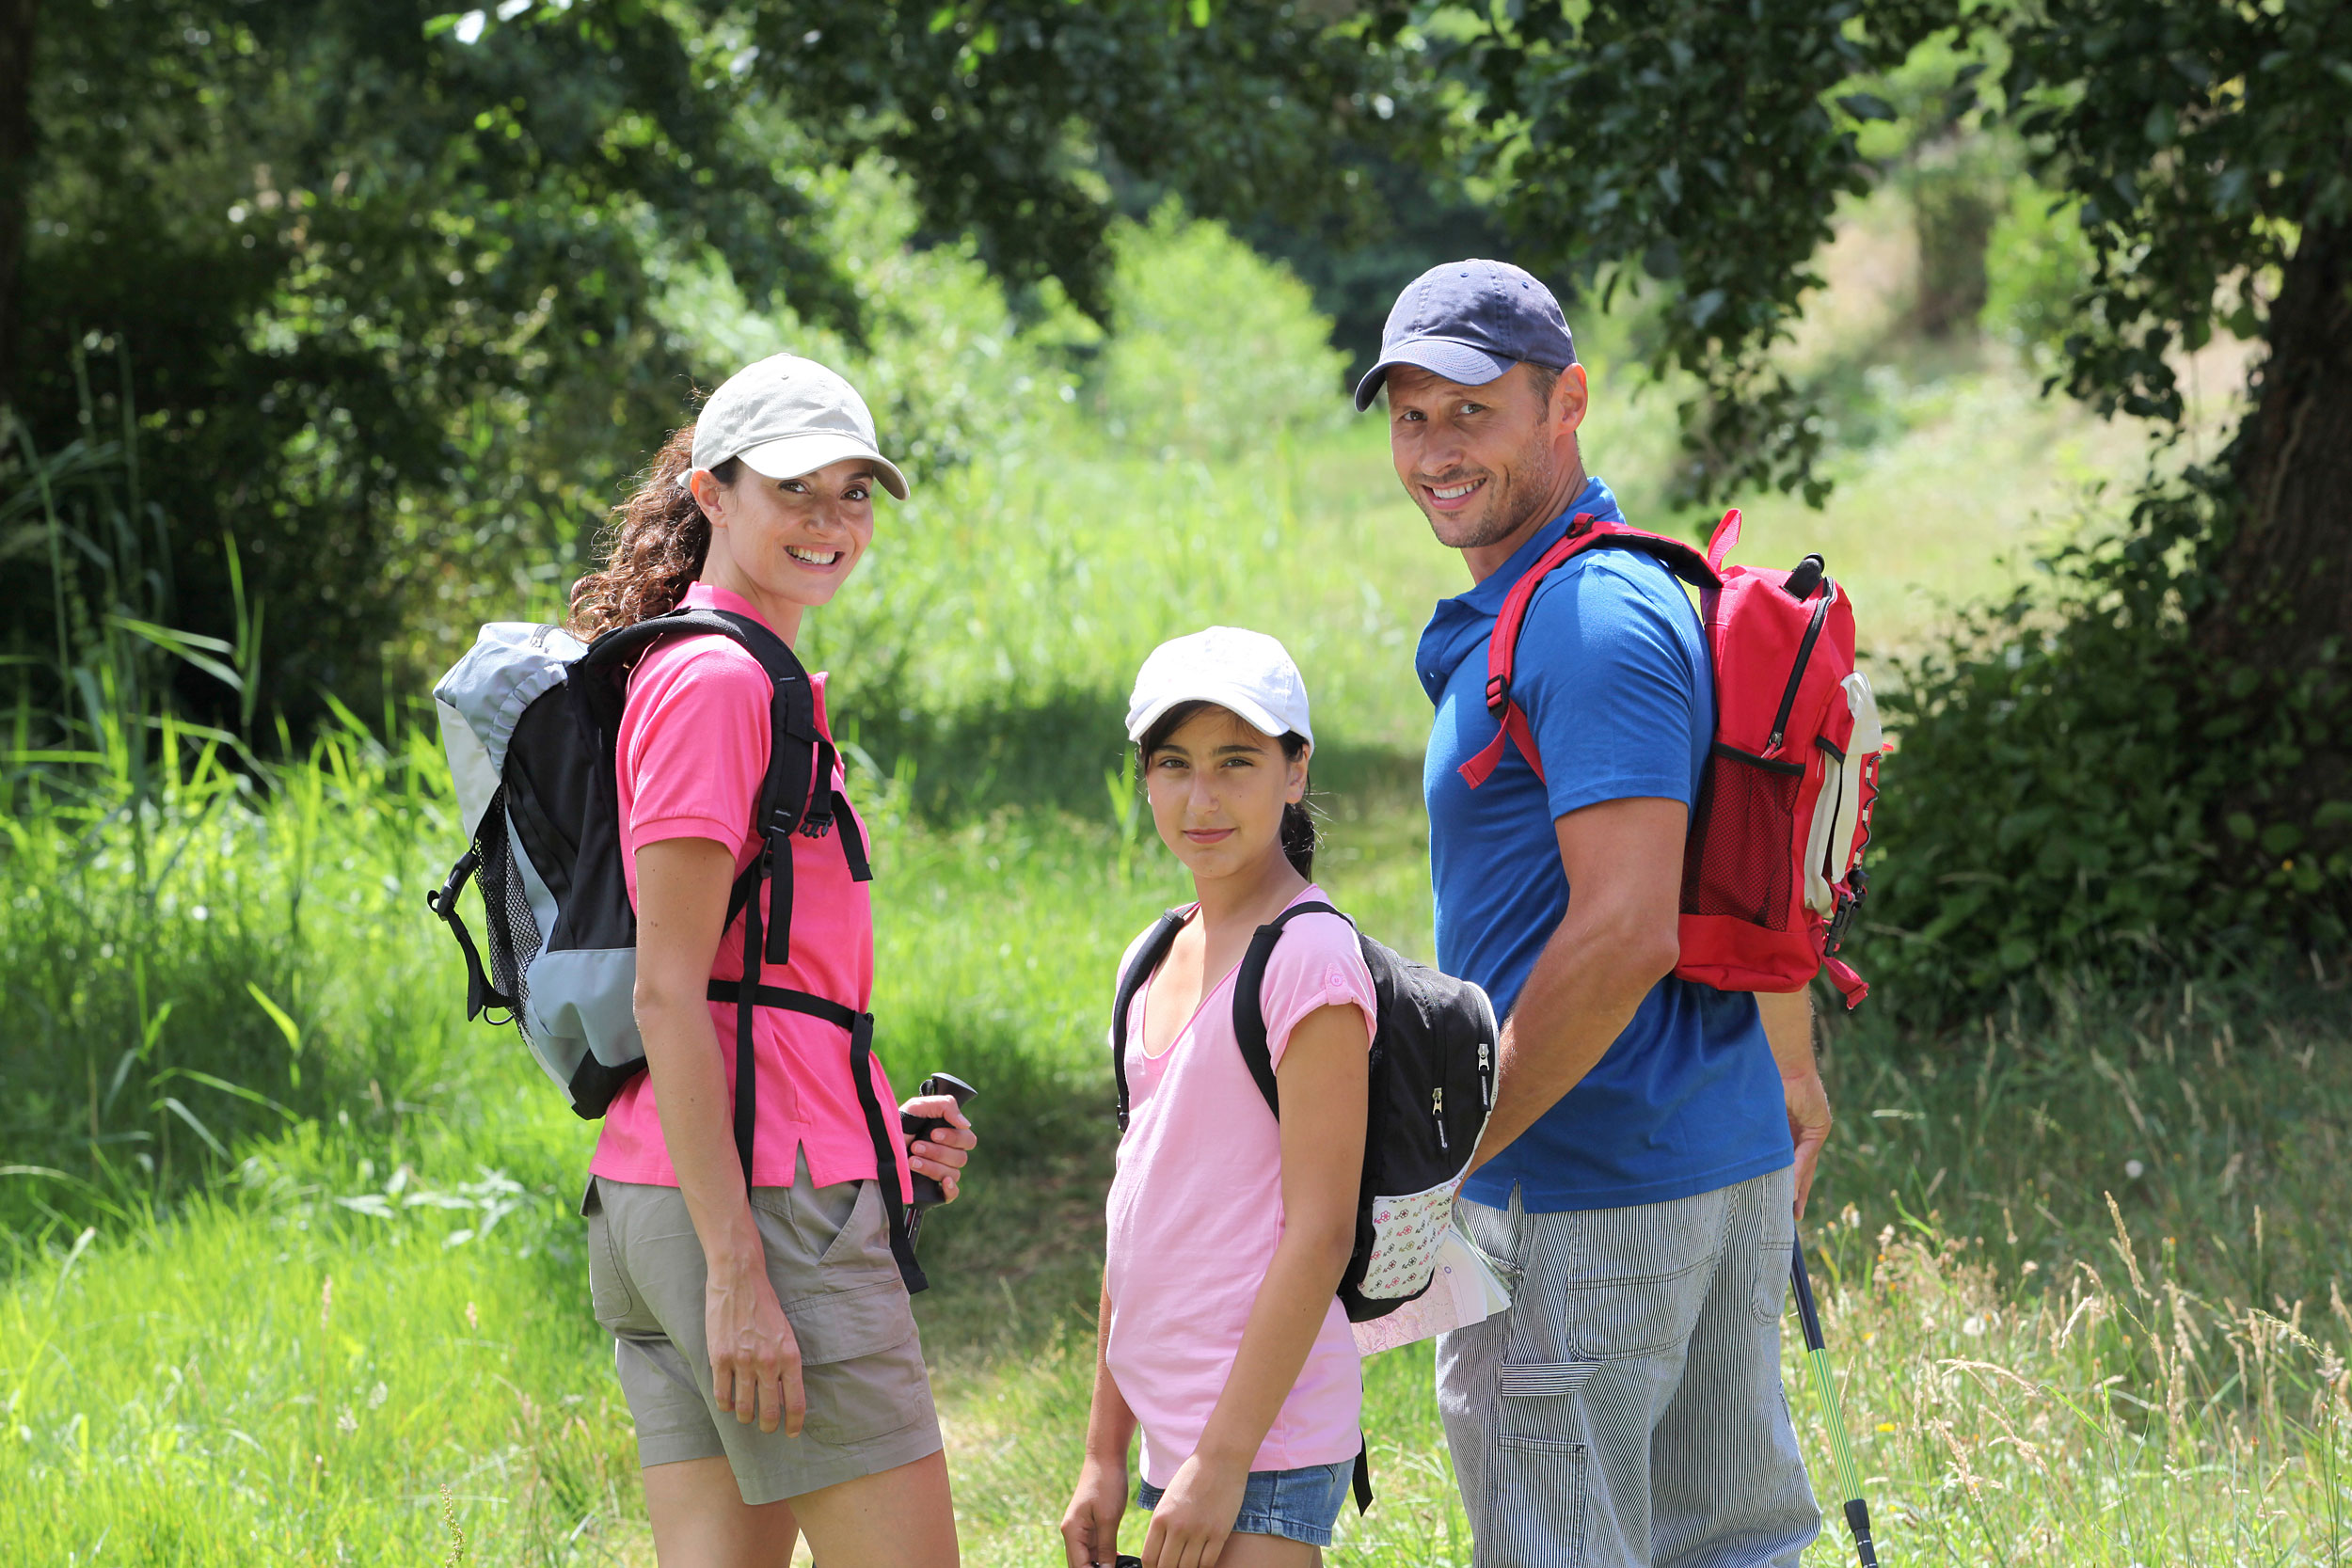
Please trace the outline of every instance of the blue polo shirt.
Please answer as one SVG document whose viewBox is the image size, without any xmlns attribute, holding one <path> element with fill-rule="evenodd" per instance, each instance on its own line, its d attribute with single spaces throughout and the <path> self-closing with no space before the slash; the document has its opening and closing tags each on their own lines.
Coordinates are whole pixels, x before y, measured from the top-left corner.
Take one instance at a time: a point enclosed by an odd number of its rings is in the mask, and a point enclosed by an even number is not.
<svg viewBox="0 0 2352 1568">
<path fill-rule="evenodd" d="M 1712 682 L 1703 630 L 1689 594 L 1661 562 L 1634 550 L 1588 549 L 1553 572 L 1535 592 L 1521 631 L 1513 689 L 1536 736 L 1547 776 L 1540 780 L 1514 745 L 1483 785 L 1473 791 L 1456 770 L 1498 733 L 1484 698 L 1489 634 L 1507 593 L 1580 513 L 1619 519 L 1615 498 L 1597 478 L 1497 572 L 1467 593 L 1439 602 L 1418 646 L 1417 673 L 1437 708 L 1424 768 L 1438 967 L 1481 985 L 1505 1016 L 1566 911 L 1570 893 L 1558 852 L 1555 819 L 1602 800 L 1647 797 L 1693 802 L 1713 730 Z M 1695 1196 L 1789 1165 L 1793 1157 L 1780 1085 L 1753 996 L 1671 978 L 1660 981 L 1587 1077 L 1464 1187 L 1472 1199 L 1502 1208 L 1516 1183 L 1530 1212 L 1623 1207 Z"/>
</svg>

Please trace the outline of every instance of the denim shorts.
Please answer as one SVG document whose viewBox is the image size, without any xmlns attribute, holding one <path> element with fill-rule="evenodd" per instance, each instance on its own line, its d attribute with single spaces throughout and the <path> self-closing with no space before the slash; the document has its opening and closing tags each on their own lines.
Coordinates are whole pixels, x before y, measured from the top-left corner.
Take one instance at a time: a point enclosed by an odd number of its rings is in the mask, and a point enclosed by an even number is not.
<svg viewBox="0 0 2352 1568">
<path fill-rule="evenodd" d="M 1351 1491 L 1355 1464 L 1353 1460 L 1277 1471 L 1249 1471 L 1243 1500 L 1233 1527 L 1233 1532 L 1279 1537 L 1322 1547 L 1331 1545 L 1334 1525 Z M 1165 1491 L 1145 1481 L 1139 1485 L 1137 1505 L 1148 1512 L 1155 1507 Z"/>
</svg>

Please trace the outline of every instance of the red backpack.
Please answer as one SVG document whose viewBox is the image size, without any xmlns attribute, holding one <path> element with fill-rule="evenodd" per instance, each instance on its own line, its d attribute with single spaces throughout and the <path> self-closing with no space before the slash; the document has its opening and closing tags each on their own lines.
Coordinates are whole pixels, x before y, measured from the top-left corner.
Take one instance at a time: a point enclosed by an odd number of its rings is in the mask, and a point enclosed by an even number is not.
<svg viewBox="0 0 2352 1568">
<path fill-rule="evenodd" d="M 1812 554 L 1791 572 L 1723 565 L 1740 532 L 1740 513 L 1725 513 L 1704 555 L 1690 544 L 1583 514 L 1511 589 L 1489 641 L 1486 703 L 1502 726 L 1493 741 L 1458 769 L 1470 787 L 1479 787 L 1515 744 L 1541 780 L 1544 768 L 1527 716 L 1510 694 L 1516 650 L 1530 601 L 1549 573 L 1587 547 L 1631 548 L 1652 555 L 1698 590 L 1714 675 L 1715 729 L 1685 847 L 1680 894 L 1678 977 L 1731 990 L 1791 992 L 1825 971 L 1852 1008 L 1868 991 L 1860 975 L 1835 956 L 1867 887 L 1860 862 L 1867 843 L 1884 741 L 1867 680 L 1855 667 L 1855 629 L 1851 602 Z"/>
</svg>

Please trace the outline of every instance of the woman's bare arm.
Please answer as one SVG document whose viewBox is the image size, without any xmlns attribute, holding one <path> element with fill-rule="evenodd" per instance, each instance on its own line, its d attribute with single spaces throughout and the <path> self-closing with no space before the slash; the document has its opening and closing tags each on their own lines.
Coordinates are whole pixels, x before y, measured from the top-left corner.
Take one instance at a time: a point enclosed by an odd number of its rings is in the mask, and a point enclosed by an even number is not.
<svg viewBox="0 0 2352 1568">
<path fill-rule="evenodd" d="M 1352 1253 L 1363 1157 L 1369 1085 L 1369 1035 L 1361 1010 L 1350 1004 L 1319 1007 L 1295 1027 L 1276 1075 L 1280 1097 L 1282 1232 L 1248 1321 L 1239 1350 L 1197 1449 L 1172 1481 L 1147 1535 L 1143 1561 L 1213 1561 L 1237 1515 L 1250 1464 L 1304 1367 Z"/>
<path fill-rule="evenodd" d="M 677 837 L 638 848 L 638 948 L 634 1005 L 667 1149 L 707 1266 L 706 1322 L 717 1405 L 765 1430 L 799 1433 L 804 1409 L 797 1342 L 776 1299 L 733 1138 L 729 1085 L 707 1001 L 709 976 L 723 926 L 735 867 L 733 849 L 714 840 Z"/>
</svg>

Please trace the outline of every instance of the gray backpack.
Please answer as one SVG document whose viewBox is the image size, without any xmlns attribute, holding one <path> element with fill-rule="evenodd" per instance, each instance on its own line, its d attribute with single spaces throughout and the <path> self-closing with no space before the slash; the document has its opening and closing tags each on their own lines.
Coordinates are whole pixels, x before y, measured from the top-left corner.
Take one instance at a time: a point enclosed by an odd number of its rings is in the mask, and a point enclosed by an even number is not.
<svg viewBox="0 0 2352 1568">
<path fill-rule="evenodd" d="M 469 847 L 427 904 L 449 927 L 468 963 L 468 1017 L 515 1023 L 536 1059 L 581 1118 L 599 1118 L 645 1061 L 633 1010 L 636 922 L 624 877 L 616 777 L 616 743 L 630 670 L 656 641 L 675 635 L 724 635 L 755 657 L 772 683 L 771 761 L 752 824 L 764 846 L 731 889 L 727 925 L 742 920 L 743 981 L 711 981 L 709 999 L 737 1005 L 737 1062 L 733 1133 L 747 1183 L 751 1180 L 755 1098 L 754 1008 L 775 1007 L 825 1020 L 850 1034 L 851 1072 L 882 1174 L 896 1171 L 897 1117 L 884 1117 L 870 1075 L 872 1017 L 828 998 L 758 982 L 762 965 L 787 962 L 793 891 L 790 836 L 824 837 L 834 829 L 853 878 L 871 879 L 863 841 L 845 797 L 832 786 L 837 753 L 817 725 L 814 689 L 790 647 L 755 618 L 697 608 L 609 631 L 586 645 L 558 626 L 493 622 L 434 690 Z M 898 1181 L 879 1180 L 890 1216 L 893 1248 L 911 1291 L 921 1289 Z M 467 881 L 477 882 L 484 903 L 487 967 L 456 907 Z M 765 917 L 757 895 L 762 881 L 772 883 Z"/>
</svg>

